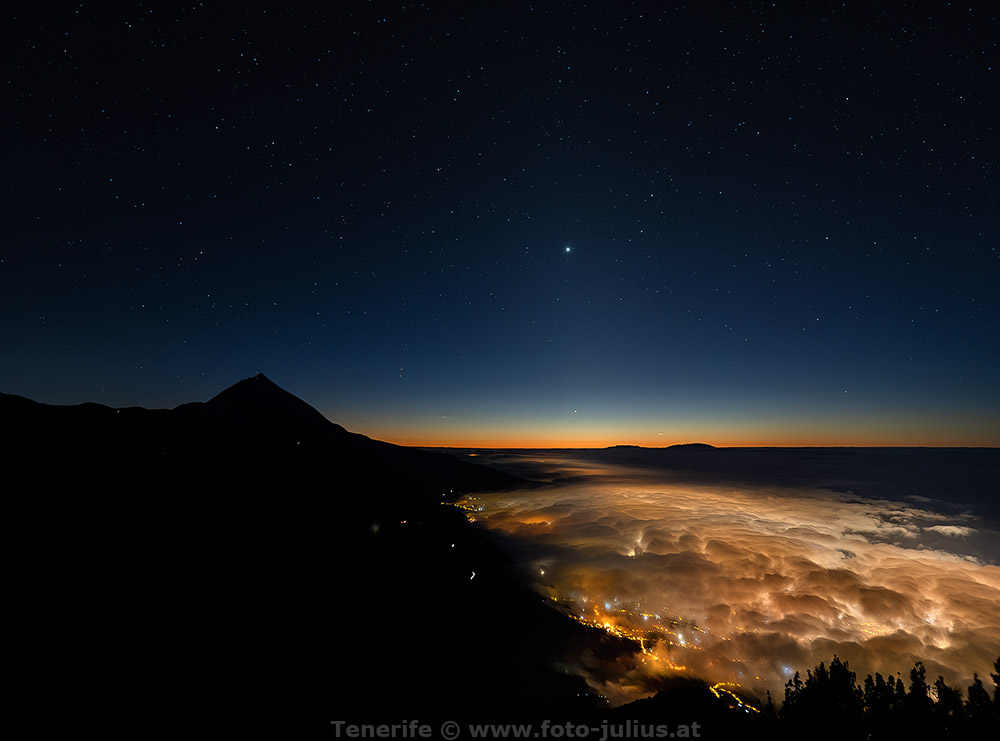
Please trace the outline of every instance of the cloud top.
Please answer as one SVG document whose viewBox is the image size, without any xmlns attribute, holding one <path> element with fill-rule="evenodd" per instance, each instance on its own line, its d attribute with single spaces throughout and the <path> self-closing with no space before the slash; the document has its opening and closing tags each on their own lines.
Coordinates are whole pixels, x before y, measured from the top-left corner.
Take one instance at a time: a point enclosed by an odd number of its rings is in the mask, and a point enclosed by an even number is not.
<svg viewBox="0 0 1000 741">
<path fill-rule="evenodd" d="M 838 655 L 859 672 L 905 673 L 918 658 L 949 681 L 969 682 L 974 671 L 984 675 L 1000 651 L 1000 568 L 996 564 L 998 535 L 969 511 L 936 512 L 918 497 L 897 500 L 869 498 L 822 488 L 699 480 L 676 471 L 605 464 L 563 456 L 564 481 L 539 490 L 479 495 L 484 511 L 476 515 L 489 528 L 512 536 L 538 579 L 539 586 L 576 618 L 642 642 L 643 653 L 619 667 L 599 667 L 582 660 L 578 668 L 600 691 L 621 702 L 648 693 L 659 675 L 682 672 L 714 681 L 734 681 L 760 694 L 767 688 L 778 696 L 790 675 Z M 536 456 L 525 455 L 524 466 L 541 465 Z"/>
</svg>

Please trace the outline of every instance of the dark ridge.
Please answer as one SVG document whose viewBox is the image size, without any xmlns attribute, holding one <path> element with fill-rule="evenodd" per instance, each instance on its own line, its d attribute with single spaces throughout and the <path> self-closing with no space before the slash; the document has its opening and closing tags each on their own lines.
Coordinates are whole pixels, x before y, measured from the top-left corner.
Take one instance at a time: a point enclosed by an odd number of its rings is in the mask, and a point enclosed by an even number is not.
<svg viewBox="0 0 1000 741">
<path fill-rule="evenodd" d="M 20 729 L 11 738 L 59 738 L 77 734 L 156 738 L 170 724 L 232 738 L 236 729 L 294 738 L 329 737 L 331 719 L 387 722 L 511 713 L 544 715 L 554 708 L 582 717 L 595 704 L 583 681 L 551 668 L 572 652 L 612 645 L 603 632 L 581 626 L 556 611 L 537 593 L 498 545 L 469 524 L 463 512 L 441 502 L 471 491 L 527 484 L 523 479 L 446 455 L 397 446 L 348 432 L 261 375 L 238 383 L 204 403 L 185 404 L 173 410 L 117 409 L 97 404 L 56 406 L 0 394 L 4 460 L 4 515 L 0 520 L 0 589 L 22 619 L 0 639 L 0 655 L 20 702 L 0 722 Z"/>
<path fill-rule="evenodd" d="M 202 404 L 196 402 L 178 407 L 175 412 L 191 413 L 197 408 L 205 418 L 214 418 L 229 424 L 237 423 L 250 426 L 255 432 L 267 426 L 279 426 L 289 431 L 294 431 L 300 434 L 328 432 L 347 433 L 344 428 L 331 422 L 313 407 L 274 383 L 263 374 L 258 375 L 238 382 Z"/>
<path fill-rule="evenodd" d="M 241 446 L 247 449 L 287 449 L 304 444 L 349 444 L 350 433 L 342 427 L 330 421 L 317 410 L 304 401 L 280 387 L 261 373 L 254 377 L 242 380 L 219 393 L 206 402 L 196 402 L 180 405 L 172 411 L 177 433 L 182 432 L 188 443 L 204 447 L 214 447 L 222 440 L 226 447 Z"/>
<path fill-rule="evenodd" d="M 666 449 L 715 449 L 715 446 L 705 443 L 696 442 L 694 443 L 688 443 L 671 445 Z"/>
<path fill-rule="evenodd" d="M 442 453 L 402 447 L 352 433 L 325 418 L 320 412 L 261 374 L 236 383 L 205 402 L 184 403 L 172 410 L 150 410 L 138 407 L 117 409 L 92 403 L 70 406 L 45 405 L 22 397 L 0 394 L 0 416 L 4 421 L 7 455 L 22 462 L 21 473 L 30 466 L 68 484 L 84 471 L 114 471 L 116 476 L 133 476 L 135 486 L 206 485 L 211 481 L 227 486 L 240 479 L 252 490 L 262 490 L 264 476 L 283 488 L 292 483 L 338 495 L 379 492 L 383 499 L 454 498 L 461 492 L 518 487 L 529 482 L 496 470 Z M 32 487 L 30 476 L 19 483 L 14 475 L 11 489 Z"/>
</svg>

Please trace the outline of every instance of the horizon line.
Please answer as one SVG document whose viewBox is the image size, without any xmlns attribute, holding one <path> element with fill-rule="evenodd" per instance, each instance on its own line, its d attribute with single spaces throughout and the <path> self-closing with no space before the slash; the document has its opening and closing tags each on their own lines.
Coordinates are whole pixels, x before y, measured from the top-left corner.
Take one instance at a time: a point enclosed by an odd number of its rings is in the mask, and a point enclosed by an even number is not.
<svg viewBox="0 0 1000 741">
<path fill-rule="evenodd" d="M 434 445 L 414 443 L 392 443 L 406 447 L 436 449 L 471 450 L 536 450 L 540 451 L 563 450 L 606 450 L 618 448 L 650 450 L 663 450 L 681 448 L 691 448 L 705 450 L 762 449 L 925 449 L 1000 450 L 1000 445 L 941 445 L 923 444 L 919 445 L 891 444 L 868 445 L 804 444 L 734 445 L 723 445 L 707 444 L 703 447 L 688 443 L 677 443 L 660 446 L 649 446 L 633 444 L 617 444 L 598 446 L 581 446 L 567 445 L 563 446 L 485 445 Z"/>
</svg>

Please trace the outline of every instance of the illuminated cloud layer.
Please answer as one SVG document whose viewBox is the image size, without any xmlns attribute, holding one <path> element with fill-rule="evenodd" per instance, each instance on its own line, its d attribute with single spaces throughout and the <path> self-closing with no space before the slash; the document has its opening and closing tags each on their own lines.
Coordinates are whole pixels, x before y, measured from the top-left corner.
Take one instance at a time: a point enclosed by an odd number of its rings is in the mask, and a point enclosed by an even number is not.
<svg viewBox="0 0 1000 741">
<path fill-rule="evenodd" d="M 971 514 L 944 515 L 909 501 L 872 500 L 830 490 L 682 481 L 673 472 L 597 467 L 587 460 L 560 460 L 572 479 L 538 490 L 479 496 L 474 502 L 476 520 L 515 537 L 544 590 L 575 617 L 617 633 L 641 639 L 644 651 L 614 667 L 580 657 L 574 667 L 615 702 L 647 694 L 658 676 L 680 671 L 716 682 L 735 682 L 761 695 L 768 688 L 780 699 L 783 684 L 795 670 L 804 670 L 837 654 L 863 677 L 867 672 L 906 673 L 916 660 L 924 660 L 930 674 L 966 684 L 975 672 L 984 675 L 1000 652 L 1000 567 L 995 566 L 997 537 Z"/>
</svg>

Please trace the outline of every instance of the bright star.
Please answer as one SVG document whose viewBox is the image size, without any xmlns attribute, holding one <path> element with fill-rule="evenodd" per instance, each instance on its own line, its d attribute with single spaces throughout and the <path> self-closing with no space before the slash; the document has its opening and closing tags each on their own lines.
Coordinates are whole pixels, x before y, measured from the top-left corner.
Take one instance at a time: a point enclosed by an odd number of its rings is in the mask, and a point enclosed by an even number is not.
<svg viewBox="0 0 1000 741">
<path fill-rule="evenodd" d="M 566 253 L 570 253 L 572 251 L 572 247 L 571 246 L 567 246 L 564 248 Z"/>
</svg>

